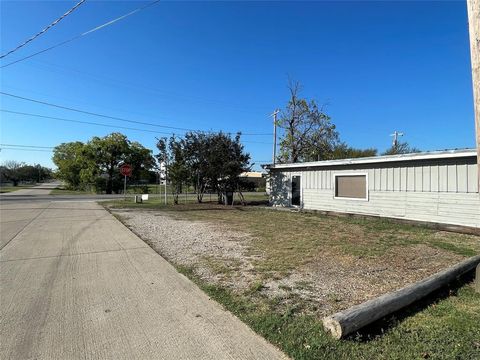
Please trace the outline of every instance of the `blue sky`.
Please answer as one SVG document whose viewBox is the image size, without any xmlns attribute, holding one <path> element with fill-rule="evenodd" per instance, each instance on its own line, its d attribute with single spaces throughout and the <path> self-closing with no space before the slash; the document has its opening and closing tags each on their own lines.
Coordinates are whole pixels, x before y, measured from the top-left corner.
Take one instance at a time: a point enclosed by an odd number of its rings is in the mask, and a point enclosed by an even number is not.
<svg viewBox="0 0 480 360">
<path fill-rule="evenodd" d="M 66 45 L 1 70 L 1 91 L 62 105 L 139 121 L 186 128 L 251 133 L 272 133 L 272 124 L 269 115 L 276 107 L 284 107 L 288 99 L 287 80 L 289 75 L 303 83 L 303 96 L 328 104 L 327 111 L 338 128 L 342 140 L 355 147 L 375 147 L 382 151 L 390 145 L 392 132 L 397 129 L 405 133 L 404 140 L 423 150 L 474 147 L 474 122 L 466 5 L 463 1 L 443 2 L 342 2 L 162 2 L 115 24 Z M 1 112 L 1 143 L 45 146 L 106 135 L 115 129 L 8 114 Z M 1 1 L 1 53 L 7 51 L 37 32 L 72 6 L 77 1 Z M 134 9 L 148 1 L 94 1 L 90 0 L 41 37 L 3 60 L 5 64 L 66 39 Z M 1 108 L 16 111 L 77 120 L 163 131 L 159 128 L 123 123 L 58 109 L 1 96 Z M 271 159 L 272 136 L 244 136 L 246 149 L 257 162 Z M 34 152 L 3 149 L 0 153 L 0 161 L 13 159 L 53 166 L 48 152 Z M 157 134 L 118 129 L 153 150 Z"/>
</svg>

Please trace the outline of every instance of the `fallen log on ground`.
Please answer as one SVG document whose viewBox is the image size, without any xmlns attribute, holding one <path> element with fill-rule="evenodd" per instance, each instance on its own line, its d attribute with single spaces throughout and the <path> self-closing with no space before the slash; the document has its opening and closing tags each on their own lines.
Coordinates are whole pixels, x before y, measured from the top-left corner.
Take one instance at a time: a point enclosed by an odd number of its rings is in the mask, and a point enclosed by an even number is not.
<svg viewBox="0 0 480 360">
<path fill-rule="evenodd" d="M 339 339 L 360 329 L 361 328 L 374 322 L 415 302 L 446 285 L 462 275 L 474 269 L 480 262 L 480 255 L 469 258 L 456 265 L 413 284 L 398 290 L 354 306 L 342 312 L 336 313 L 323 319 L 323 325 L 326 331 L 330 332 L 334 338 Z"/>
</svg>

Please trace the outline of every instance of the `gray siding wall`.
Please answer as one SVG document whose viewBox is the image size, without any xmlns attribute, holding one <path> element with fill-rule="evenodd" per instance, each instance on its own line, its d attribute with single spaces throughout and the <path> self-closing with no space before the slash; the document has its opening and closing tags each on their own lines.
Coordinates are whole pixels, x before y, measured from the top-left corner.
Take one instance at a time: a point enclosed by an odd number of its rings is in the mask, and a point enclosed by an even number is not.
<svg viewBox="0 0 480 360">
<path fill-rule="evenodd" d="M 350 167 L 346 166 L 340 167 L 308 170 L 304 169 L 284 171 L 275 170 L 272 174 L 272 184 L 271 201 L 273 206 L 290 206 L 290 200 L 291 175 L 301 175 L 302 205 L 305 209 L 343 212 L 392 217 L 424 221 L 480 227 L 480 196 L 478 191 L 477 172 L 477 166 L 472 160 L 460 161 L 437 162 L 412 164 L 386 165 L 369 168 L 364 166 Z M 334 174 L 356 173 L 367 173 L 368 181 L 368 201 L 362 200 L 353 200 L 334 198 Z"/>
</svg>

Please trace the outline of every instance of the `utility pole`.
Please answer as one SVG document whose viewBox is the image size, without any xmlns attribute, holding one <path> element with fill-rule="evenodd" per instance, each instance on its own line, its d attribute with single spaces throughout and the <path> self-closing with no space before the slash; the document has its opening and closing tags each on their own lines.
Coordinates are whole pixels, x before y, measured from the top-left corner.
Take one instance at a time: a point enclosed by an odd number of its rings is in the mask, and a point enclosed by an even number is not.
<svg viewBox="0 0 480 360">
<path fill-rule="evenodd" d="M 404 135 L 404 133 L 400 132 L 399 132 L 395 130 L 393 134 L 391 134 L 389 135 L 393 137 L 392 147 L 396 149 L 398 145 L 398 137 Z"/>
<path fill-rule="evenodd" d="M 164 184 L 164 193 L 165 191 L 164 197 L 165 205 L 167 205 L 167 167 L 168 163 L 167 161 L 167 157 L 165 157 L 165 168 L 164 177 L 165 175 Z"/>
<path fill-rule="evenodd" d="M 279 112 L 279 110 L 277 108 L 272 114 L 271 116 L 273 117 L 273 130 L 274 128 L 273 137 L 273 143 L 272 162 L 275 167 L 276 159 L 276 145 L 277 137 L 276 133 L 277 127 L 277 115 Z"/>
<path fill-rule="evenodd" d="M 470 47 L 472 71 L 473 94 L 474 98 L 474 108 L 475 117 L 476 139 L 477 157 L 478 177 L 478 187 L 480 192 L 480 0 L 467 0 L 467 4 L 469 27 Z"/>
</svg>

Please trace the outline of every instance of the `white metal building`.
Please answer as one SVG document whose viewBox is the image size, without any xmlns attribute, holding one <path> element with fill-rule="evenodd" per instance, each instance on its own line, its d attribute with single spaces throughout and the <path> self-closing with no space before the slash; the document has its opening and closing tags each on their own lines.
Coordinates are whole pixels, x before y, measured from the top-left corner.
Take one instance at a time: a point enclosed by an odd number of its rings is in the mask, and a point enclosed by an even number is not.
<svg viewBox="0 0 480 360">
<path fill-rule="evenodd" d="M 476 161 L 477 154 L 475 149 L 467 149 L 372 157 L 300 163 L 268 165 L 264 167 L 270 171 L 271 190 L 270 199 L 272 206 L 297 207 L 305 209 L 369 215 L 465 226 L 480 228 L 480 198 L 478 186 L 478 173 Z"/>
</svg>

